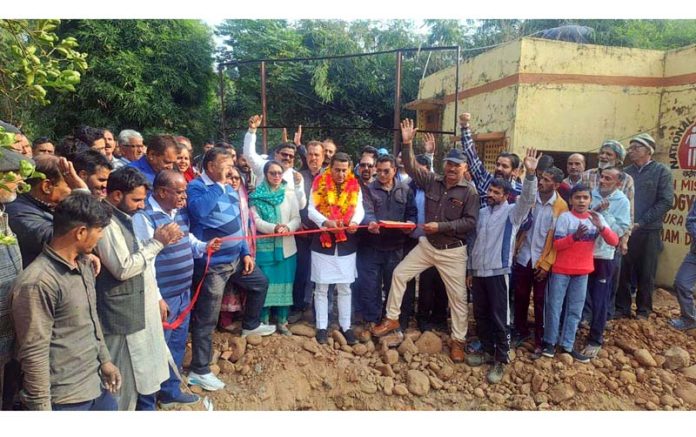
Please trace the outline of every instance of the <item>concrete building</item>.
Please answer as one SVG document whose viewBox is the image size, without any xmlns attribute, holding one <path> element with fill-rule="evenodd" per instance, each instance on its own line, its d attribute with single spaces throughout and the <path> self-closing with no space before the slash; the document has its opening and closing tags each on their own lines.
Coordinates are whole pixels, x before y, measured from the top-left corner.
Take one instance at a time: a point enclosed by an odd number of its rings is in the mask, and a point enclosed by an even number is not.
<svg viewBox="0 0 696 437">
<path fill-rule="evenodd" d="M 664 248 L 658 272 L 658 284 L 669 287 L 691 241 L 684 230 L 684 219 L 696 197 L 696 65 L 696 45 L 668 51 L 636 49 L 573 43 L 535 38 L 522 38 L 492 49 L 460 64 L 459 94 L 454 97 L 455 66 L 426 77 L 420 82 L 418 100 L 406 104 L 407 108 L 417 110 L 418 129 L 453 130 L 455 98 L 458 102 L 458 112 L 472 113 L 472 126 L 479 151 L 490 168 L 499 151 L 509 150 L 521 155 L 526 146 L 533 146 L 555 157 L 556 165 L 564 169 L 567 156 L 575 152 L 585 153 L 589 166 L 594 166 L 598 149 L 604 139 L 619 139 L 626 147 L 631 136 L 648 131 L 658 142 L 655 158 L 671 166 L 675 180 L 675 208 L 665 217 Z"/>
</svg>

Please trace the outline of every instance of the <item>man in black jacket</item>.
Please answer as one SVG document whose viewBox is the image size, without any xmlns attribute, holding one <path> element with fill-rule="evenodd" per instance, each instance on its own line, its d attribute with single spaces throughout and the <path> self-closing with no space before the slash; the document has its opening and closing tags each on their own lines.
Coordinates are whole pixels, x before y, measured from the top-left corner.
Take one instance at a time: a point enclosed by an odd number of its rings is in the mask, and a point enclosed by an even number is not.
<svg viewBox="0 0 696 437">
<path fill-rule="evenodd" d="M 664 165 L 651 159 L 655 151 L 655 141 L 649 134 L 643 133 L 631 139 L 628 153 L 632 163 L 623 170 L 634 179 L 635 186 L 634 209 L 634 223 L 628 245 L 628 252 L 622 259 L 620 281 L 616 299 L 616 318 L 629 318 L 631 314 L 631 278 L 634 272 L 637 276 L 636 315 L 638 319 L 647 319 L 652 310 L 652 297 L 659 253 L 662 249 L 661 232 L 663 228 L 662 220 L 671 207 L 673 200 L 673 178 L 669 169 Z"/>
</svg>

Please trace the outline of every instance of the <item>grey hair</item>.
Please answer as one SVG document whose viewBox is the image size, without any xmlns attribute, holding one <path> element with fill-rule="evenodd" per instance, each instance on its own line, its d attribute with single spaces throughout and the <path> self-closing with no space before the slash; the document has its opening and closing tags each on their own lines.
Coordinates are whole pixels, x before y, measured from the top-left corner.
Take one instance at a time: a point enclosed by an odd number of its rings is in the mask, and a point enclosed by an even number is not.
<svg viewBox="0 0 696 437">
<path fill-rule="evenodd" d="M 125 145 L 130 143 L 130 139 L 133 138 L 143 140 L 143 139 L 142 135 L 138 132 L 134 130 L 128 129 L 121 131 L 118 136 L 118 143 L 121 145 Z"/>
</svg>

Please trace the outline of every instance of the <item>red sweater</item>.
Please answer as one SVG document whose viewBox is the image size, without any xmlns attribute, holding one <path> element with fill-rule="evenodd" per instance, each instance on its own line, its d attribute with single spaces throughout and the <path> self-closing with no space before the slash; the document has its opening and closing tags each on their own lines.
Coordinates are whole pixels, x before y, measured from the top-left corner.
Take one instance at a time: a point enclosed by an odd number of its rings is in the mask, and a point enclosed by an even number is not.
<svg viewBox="0 0 696 437">
<path fill-rule="evenodd" d="M 562 214 L 556 222 L 554 245 L 557 251 L 556 259 L 551 272 L 568 275 L 585 275 L 594 271 L 594 265 L 593 254 L 595 239 L 601 237 L 609 244 L 613 246 L 618 245 L 619 239 L 616 233 L 612 231 L 601 216 L 603 228 L 601 232 L 589 221 L 589 212 L 581 214 L 571 211 Z M 581 223 L 588 228 L 586 235 L 580 240 L 575 240 L 573 236 Z"/>
</svg>

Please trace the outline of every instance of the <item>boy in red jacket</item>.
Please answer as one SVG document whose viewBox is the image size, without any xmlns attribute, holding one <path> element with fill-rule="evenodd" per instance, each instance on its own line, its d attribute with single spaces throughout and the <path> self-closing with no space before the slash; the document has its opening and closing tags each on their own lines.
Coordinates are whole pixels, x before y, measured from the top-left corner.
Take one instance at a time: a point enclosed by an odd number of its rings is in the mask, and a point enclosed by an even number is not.
<svg viewBox="0 0 696 437">
<path fill-rule="evenodd" d="M 542 355 L 548 357 L 555 356 L 555 348 L 558 344 L 564 352 L 569 354 L 578 361 L 588 363 L 590 358 L 573 349 L 575 337 L 586 295 L 588 275 L 594 270 L 593 251 L 596 238 L 602 237 L 608 245 L 618 246 L 618 236 L 609 227 L 601 215 L 589 209 L 591 202 L 591 195 L 589 187 L 578 183 L 570 192 L 570 203 L 572 210 L 561 215 L 556 224 L 554 236 L 554 246 L 557 251 L 557 257 L 550 276 L 544 308 L 544 331 Z M 562 325 L 559 323 L 562 309 L 565 315 Z"/>
</svg>

